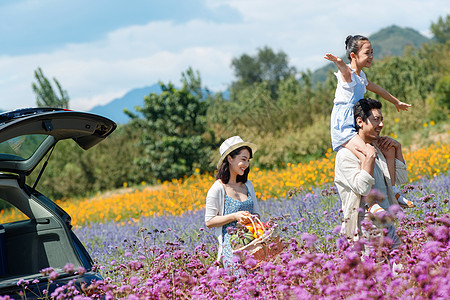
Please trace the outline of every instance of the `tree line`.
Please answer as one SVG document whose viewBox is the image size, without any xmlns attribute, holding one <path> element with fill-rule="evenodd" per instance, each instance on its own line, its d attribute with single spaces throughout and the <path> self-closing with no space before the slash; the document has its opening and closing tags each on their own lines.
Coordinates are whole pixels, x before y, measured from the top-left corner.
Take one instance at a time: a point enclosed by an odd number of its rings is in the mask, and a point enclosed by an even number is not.
<svg viewBox="0 0 450 300">
<path fill-rule="evenodd" d="M 296 163 L 321 157 L 331 149 L 329 126 L 336 82 L 336 78 L 330 70 L 326 80 L 313 83 L 311 70 L 299 72 L 289 62 L 288 56 L 282 51 L 277 52 L 266 46 L 257 50 L 254 56 L 245 54 L 233 59 L 231 64 L 235 77 L 228 90 L 230 95 L 209 92 L 202 84 L 200 73 L 190 68 L 181 74 L 181 88 L 176 88 L 174 84 L 160 82 L 161 93 L 146 96 L 142 107 L 137 107 L 137 114 L 125 111 L 132 119 L 128 124 L 120 125 L 116 131 L 101 144 L 85 152 L 69 141 L 59 142 L 38 188 L 53 197 L 85 196 L 100 191 L 122 187 L 125 181 L 128 185 L 137 185 L 143 182 L 154 184 L 167 180 L 182 178 L 194 174 L 214 171 L 220 143 L 227 137 L 238 135 L 259 145 L 259 150 L 251 164 L 263 168 L 281 168 L 287 163 Z M 373 63 L 372 67 L 366 71 L 368 78 L 385 88 L 398 98 L 413 105 L 410 111 L 398 113 L 393 106 L 382 100 L 385 119 L 384 134 L 394 135 L 406 146 L 414 140 L 414 134 L 422 128 L 424 123 L 432 121 L 437 124 L 448 124 L 450 105 L 450 15 L 432 24 L 433 41 L 418 48 L 409 48 L 403 56 L 386 57 Z M 55 78 L 58 94 L 39 68 L 35 73 L 37 83 L 33 84 L 38 106 L 48 106 L 69 107 L 69 97 Z M 367 96 L 377 98 L 375 94 L 369 92 Z"/>
</svg>

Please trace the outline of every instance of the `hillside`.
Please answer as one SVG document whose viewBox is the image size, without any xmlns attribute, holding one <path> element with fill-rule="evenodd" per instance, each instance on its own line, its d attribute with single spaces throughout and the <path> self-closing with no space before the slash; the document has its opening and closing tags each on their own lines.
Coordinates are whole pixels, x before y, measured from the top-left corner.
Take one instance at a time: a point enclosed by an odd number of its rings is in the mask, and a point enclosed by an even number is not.
<svg viewBox="0 0 450 300">
<path fill-rule="evenodd" d="M 425 37 L 415 30 L 410 28 L 402 28 L 394 25 L 381 30 L 370 36 L 373 46 L 375 59 L 379 59 L 383 58 L 387 56 L 399 56 L 403 55 L 404 51 L 407 46 L 412 46 L 418 49 L 422 44 L 430 41 L 431 40 Z"/>
<path fill-rule="evenodd" d="M 398 56 L 403 55 L 406 46 L 411 45 L 414 47 L 419 47 L 430 40 L 415 30 L 410 28 L 403 28 L 393 25 L 377 32 L 369 36 L 374 48 L 374 53 L 375 59 L 380 59 L 386 56 Z M 161 92 L 159 84 L 154 84 L 147 87 L 134 89 L 124 95 L 123 97 L 115 99 L 108 104 L 94 107 L 91 112 L 109 117 L 117 123 L 122 124 L 127 123 L 130 119 L 122 112 L 125 108 L 133 112 L 135 107 L 143 105 L 143 98 L 151 93 L 157 93 Z M 312 73 L 312 77 L 313 83 L 325 80 L 329 70 L 335 70 L 334 64 L 330 63 Z M 224 91 L 224 97 L 228 98 L 228 93 Z"/>
<path fill-rule="evenodd" d="M 374 57 L 376 60 L 381 59 L 387 56 L 400 56 L 404 54 L 405 49 L 408 46 L 412 46 L 418 49 L 422 44 L 430 41 L 431 40 L 422 35 L 417 31 L 411 28 L 404 28 L 394 25 L 392 25 L 377 32 L 369 36 L 371 42 L 374 50 Z M 329 71 L 336 69 L 333 63 L 329 63 L 322 67 L 312 73 L 312 78 L 313 82 L 324 81 Z M 345 50 L 340 56 L 345 59 Z M 342 44 L 344 50 L 344 41 Z"/>
<path fill-rule="evenodd" d="M 124 112 L 124 108 L 135 113 L 135 106 L 143 106 L 144 96 L 147 96 L 151 93 L 159 93 L 161 90 L 159 84 L 154 84 L 154 85 L 141 88 L 137 88 L 130 91 L 123 96 L 115 99 L 109 103 L 104 105 L 97 106 L 90 110 L 90 112 L 105 116 L 115 121 L 116 123 L 121 124 L 127 123 L 129 120 L 128 116 Z"/>
</svg>

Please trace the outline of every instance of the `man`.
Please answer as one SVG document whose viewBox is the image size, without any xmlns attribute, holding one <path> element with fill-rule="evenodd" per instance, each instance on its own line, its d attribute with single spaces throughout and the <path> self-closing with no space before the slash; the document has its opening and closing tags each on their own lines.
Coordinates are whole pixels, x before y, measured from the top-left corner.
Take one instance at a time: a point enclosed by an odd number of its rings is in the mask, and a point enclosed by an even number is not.
<svg viewBox="0 0 450 300">
<path fill-rule="evenodd" d="M 335 166 L 335 184 L 341 199 L 344 218 L 341 229 L 341 233 L 354 240 L 358 240 L 361 233 L 361 222 L 368 209 L 371 214 L 384 210 L 388 211 L 391 205 L 399 205 L 393 192 L 385 156 L 388 152 L 395 157 L 395 174 L 396 184 L 401 184 L 406 182 L 407 171 L 400 143 L 389 137 L 381 137 L 380 134 L 383 127 L 383 117 L 381 111 L 382 104 L 378 100 L 366 98 L 356 103 L 354 108 L 355 126 L 358 134 L 366 144 L 366 149 L 357 149 L 366 157 L 361 162 L 350 150 L 343 148 L 337 152 Z M 380 191 L 384 199 L 377 203 L 367 203 L 362 196 L 366 196 L 373 190 Z M 401 243 L 393 226 L 388 226 L 388 237 L 392 239 L 394 248 Z"/>
</svg>

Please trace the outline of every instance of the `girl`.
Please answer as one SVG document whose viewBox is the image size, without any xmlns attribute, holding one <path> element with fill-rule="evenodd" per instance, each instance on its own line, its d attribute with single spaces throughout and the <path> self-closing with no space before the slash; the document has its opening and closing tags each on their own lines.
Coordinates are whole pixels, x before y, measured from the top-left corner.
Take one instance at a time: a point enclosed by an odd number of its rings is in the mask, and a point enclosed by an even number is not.
<svg viewBox="0 0 450 300">
<path fill-rule="evenodd" d="M 370 68 L 373 58 L 373 50 L 370 41 L 365 37 L 360 35 L 350 36 L 346 38 L 345 44 L 346 46 L 346 54 L 351 64 L 346 65 L 342 59 L 331 54 L 326 54 L 324 58 L 334 63 L 338 68 L 336 75 L 338 81 L 335 95 L 334 104 L 331 116 L 331 130 L 332 146 L 334 151 L 338 151 L 342 147 L 347 148 L 361 160 L 365 157 L 354 148 L 358 148 L 364 153 L 366 146 L 362 139 L 358 136 L 355 128 L 353 110 L 354 104 L 364 97 L 366 89 L 375 93 L 395 105 L 398 111 L 403 110 L 407 111 L 411 105 L 406 103 L 402 102 L 381 87 L 367 80 L 366 76 L 362 70 L 364 68 Z M 399 189 L 395 184 L 395 149 L 386 145 L 381 141 L 377 146 L 382 150 L 387 162 L 393 190 L 396 197 L 400 205 L 410 207 L 415 206 L 409 201 L 402 196 Z"/>
<path fill-rule="evenodd" d="M 205 223 L 208 228 L 215 227 L 219 244 L 218 253 L 218 261 L 223 257 L 223 261 L 224 267 L 233 268 L 232 259 L 233 256 L 230 241 L 230 237 L 226 229 L 231 226 L 235 227 L 237 222 L 244 224 L 248 222 L 251 214 L 260 214 L 254 189 L 252 183 L 248 180 L 248 176 L 250 169 L 249 162 L 257 148 L 255 144 L 245 142 L 238 136 L 234 136 L 224 141 L 219 149 L 221 156 L 217 165 L 218 170 L 215 182 L 207 193 L 206 202 Z"/>
</svg>

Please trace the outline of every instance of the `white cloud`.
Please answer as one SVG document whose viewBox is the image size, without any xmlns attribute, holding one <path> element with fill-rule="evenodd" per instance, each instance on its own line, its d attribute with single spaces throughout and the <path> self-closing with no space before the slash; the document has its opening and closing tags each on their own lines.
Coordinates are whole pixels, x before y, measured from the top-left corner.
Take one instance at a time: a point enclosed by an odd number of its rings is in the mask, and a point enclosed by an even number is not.
<svg viewBox="0 0 450 300">
<path fill-rule="evenodd" d="M 283 50 L 299 70 L 314 69 L 325 64 L 323 56 L 327 51 L 342 55 L 345 35 L 358 33 L 369 35 L 384 27 L 394 24 L 427 32 L 430 23 L 450 10 L 443 0 L 433 0 L 424 5 L 422 1 L 376 1 L 369 5 L 357 2 L 339 1 L 255 1 L 235 0 L 227 1 L 207 0 L 207 4 L 214 7 L 226 4 L 240 11 L 244 21 L 237 23 L 217 23 L 195 20 L 185 23 L 176 23 L 168 21 L 151 22 L 143 26 L 131 26 L 111 32 L 103 39 L 95 42 L 65 45 L 50 53 L 18 56 L 0 56 L 0 108 L 7 109 L 34 106 L 35 99 L 31 89 L 34 71 L 39 65 L 49 79 L 55 77 L 69 93 L 72 109 L 88 110 L 96 105 L 104 104 L 124 94 L 131 89 L 151 85 L 158 81 L 178 83 L 182 74 L 189 66 L 200 71 L 203 84 L 214 90 L 223 89 L 234 79 L 230 65 L 232 58 L 245 54 L 255 54 L 258 47 L 268 46 L 277 51 Z"/>
</svg>

